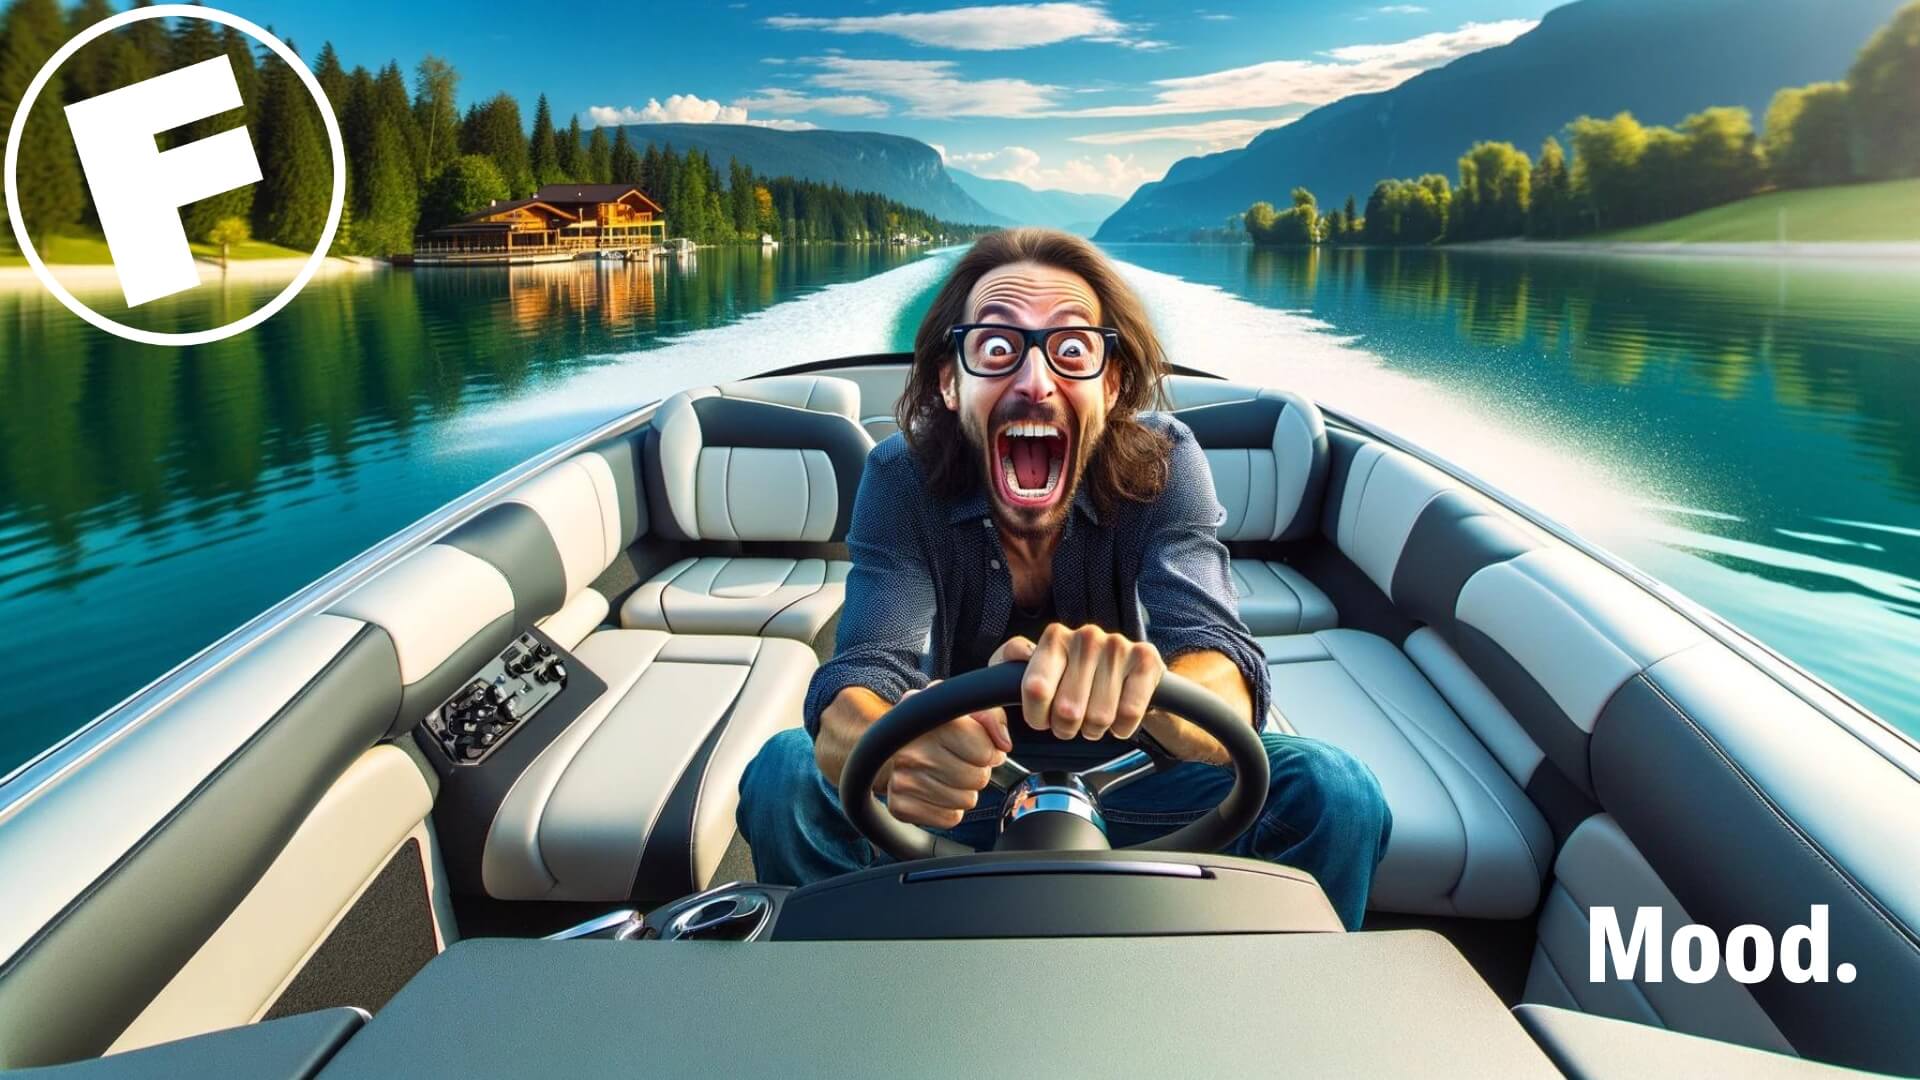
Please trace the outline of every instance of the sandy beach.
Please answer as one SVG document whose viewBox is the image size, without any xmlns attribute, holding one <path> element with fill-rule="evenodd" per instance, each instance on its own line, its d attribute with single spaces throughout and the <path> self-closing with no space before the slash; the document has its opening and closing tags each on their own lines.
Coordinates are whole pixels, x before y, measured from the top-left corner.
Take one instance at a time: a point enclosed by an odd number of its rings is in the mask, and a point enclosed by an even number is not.
<svg viewBox="0 0 1920 1080">
<path fill-rule="evenodd" d="M 291 281 L 305 263 L 304 258 L 233 260 L 224 272 L 227 281 Z M 115 288 L 119 283 L 113 267 L 109 264 L 77 265 L 52 264 L 49 269 L 68 289 L 77 293 Z M 386 263 L 368 256 L 328 257 L 316 273 L 316 278 L 367 272 L 388 268 Z M 0 289 L 41 288 L 41 283 L 31 267 L 25 266 L 0 267 Z M 217 284 L 223 279 L 223 270 L 217 261 L 200 258 L 196 262 L 203 285 Z"/>
</svg>

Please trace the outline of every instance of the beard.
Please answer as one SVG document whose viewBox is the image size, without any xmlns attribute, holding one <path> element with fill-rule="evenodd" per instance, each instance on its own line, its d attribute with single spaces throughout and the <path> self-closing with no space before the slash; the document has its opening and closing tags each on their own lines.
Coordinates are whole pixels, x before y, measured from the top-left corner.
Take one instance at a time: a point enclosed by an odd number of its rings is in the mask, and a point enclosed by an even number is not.
<svg viewBox="0 0 1920 1080">
<path fill-rule="evenodd" d="M 1039 539 L 1062 529 L 1104 431 L 1104 419 L 1086 421 L 1062 405 L 1022 403 L 1007 394 L 983 426 L 970 411 L 960 413 L 960 430 L 975 451 L 988 493 L 992 515 L 1002 532 L 1028 539 Z M 1023 421 L 1051 424 L 1066 434 L 1067 445 L 1059 463 L 1060 474 L 1053 494 L 1043 506 L 1023 505 L 1011 497 L 1003 480 L 1007 470 L 995 443 L 1005 441 L 1005 427 Z"/>
</svg>

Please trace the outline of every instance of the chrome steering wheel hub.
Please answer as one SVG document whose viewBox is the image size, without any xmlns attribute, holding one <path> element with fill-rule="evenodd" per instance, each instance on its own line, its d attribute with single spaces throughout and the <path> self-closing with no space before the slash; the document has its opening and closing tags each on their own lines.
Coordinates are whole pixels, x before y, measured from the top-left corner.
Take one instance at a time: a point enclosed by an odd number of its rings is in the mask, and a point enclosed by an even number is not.
<svg viewBox="0 0 1920 1080">
<path fill-rule="evenodd" d="M 1096 794 L 1082 778 L 1080 774 L 1053 770 L 1029 773 L 1008 790 L 999 820 L 1000 831 L 1004 833 L 1016 823 L 1034 813 L 1049 812 L 1064 812 L 1078 817 L 1088 822 L 1105 835 L 1107 831 Z"/>
</svg>

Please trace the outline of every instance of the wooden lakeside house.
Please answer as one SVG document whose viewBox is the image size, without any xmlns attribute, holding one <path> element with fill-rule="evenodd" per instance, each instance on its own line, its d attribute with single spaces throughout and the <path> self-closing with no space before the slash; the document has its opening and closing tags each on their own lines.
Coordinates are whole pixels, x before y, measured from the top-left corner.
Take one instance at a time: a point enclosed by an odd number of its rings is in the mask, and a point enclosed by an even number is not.
<svg viewBox="0 0 1920 1080">
<path fill-rule="evenodd" d="M 413 261 L 416 265 L 445 264 L 513 264 L 556 261 L 614 253 L 631 256 L 649 256 L 665 247 L 666 218 L 663 209 L 634 184 L 557 184 L 544 186 L 530 198 L 497 202 L 462 221 L 435 229 L 416 239 Z"/>
</svg>

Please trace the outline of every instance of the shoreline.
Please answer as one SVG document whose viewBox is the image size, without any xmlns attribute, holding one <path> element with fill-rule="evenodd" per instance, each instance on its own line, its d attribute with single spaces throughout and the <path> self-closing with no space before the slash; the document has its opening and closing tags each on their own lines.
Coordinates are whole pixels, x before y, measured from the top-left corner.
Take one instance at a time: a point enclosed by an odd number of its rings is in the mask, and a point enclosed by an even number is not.
<svg viewBox="0 0 1920 1080">
<path fill-rule="evenodd" d="M 223 280 L 252 281 L 278 279 L 291 281 L 308 260 L 296 258 L 234 260 L 224 272 L 216 261 L 195 258 L 202 285 L 218 284 Z M 117 287 L 118 277 L 112 264 L 49 264 L 48 269 L 71 291 L 95 291 Z M 318 269 L 314 279 L 366 272 L 388 268 L 383 261 L 363 256 L 329 256 Z M 43 288 L 43 284 L 29 265 L 0 267 L 0 289 Z"/>
<path fill-rule="evenodd" d="M 1908 241 L 1869 242 L 1847 241 L 1730 242 L 1640 241 L 1540 241 L 1511 238 L 1439 245 L 1434 250 L 1507 254 L 1579 255 L 1605 255 L 1625 257 L 1676 256 L 1703 258 L 1752 258 L 1850 260 L 1877 262 L 1920 262 L 1920 242 Z"/>
<path fill-rule="evenodd" d="M 1509 238 L 1492 240 L 1420 245 L 1322 244 L 1255 245 L 1242 243 L 1174 241 L 1104 241 L 1101 246 L 1237 247 L 1250 251 L 1340 251 L 1344 250 L 1453 252 L 1507 255 L 1568 255 L 1629 257 L 1674 256 L 1710 258 L 1816 259 L 1826 261 L 1856 261 L 1875 264 L 1920 263 L 1920 241 L 1854 241 L 1724 242 L 1564 240 L 1544 241 Z"/>
</svg>

